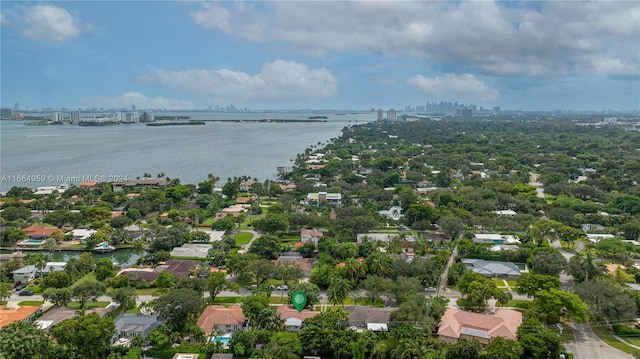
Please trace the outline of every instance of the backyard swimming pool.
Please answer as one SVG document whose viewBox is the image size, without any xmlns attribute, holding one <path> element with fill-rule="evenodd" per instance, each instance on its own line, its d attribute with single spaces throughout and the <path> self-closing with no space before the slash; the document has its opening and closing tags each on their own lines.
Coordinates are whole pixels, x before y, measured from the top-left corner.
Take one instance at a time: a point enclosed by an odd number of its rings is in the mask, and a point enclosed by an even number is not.
<svg viewBox="0 0 640 359">
<path fill-rule="evenodd" d="M 26 240 L 24 240 L 18 243 L 20 245 L 40 245 L 44 243 L 44 240 L 28 239 Z"/>
</svg>

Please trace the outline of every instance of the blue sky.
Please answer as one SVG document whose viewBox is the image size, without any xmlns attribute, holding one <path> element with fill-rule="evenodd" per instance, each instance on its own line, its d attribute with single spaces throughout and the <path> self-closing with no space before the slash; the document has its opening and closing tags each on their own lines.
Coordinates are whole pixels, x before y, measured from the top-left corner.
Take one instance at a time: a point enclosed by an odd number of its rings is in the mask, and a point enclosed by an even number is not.
<svg viewBox="0 0 640 359">
<path fill-rule="evenodd" d="M 575 110 L 640 109 L 640 1 L 469 2 L 437 1 L 262 1 L 258 2 L 136 1 L 4 1 L 0 2 L 1 60 L 1 105 L 8 108 L 19 102 L 21 109 L 117 107 L 192 109 L 230 105 L 255 109 L 370 109 L 423 105 L 426 101 L 457 101 L 478 106 L 528 110 L 570 109 Z"/>
</svg>

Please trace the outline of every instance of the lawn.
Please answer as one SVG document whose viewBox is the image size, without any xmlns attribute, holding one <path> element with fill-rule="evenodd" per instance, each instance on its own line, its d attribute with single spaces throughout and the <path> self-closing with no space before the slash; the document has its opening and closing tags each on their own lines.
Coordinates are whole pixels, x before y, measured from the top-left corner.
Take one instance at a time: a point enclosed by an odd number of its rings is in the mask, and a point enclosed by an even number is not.
<svg viewBox="0 0 640 359">
<path fill-rule="evenodd" d="M 236 245 L 245 245 L 249 243 L 253 237 L 253 234 L 249 232 L 240 232 L 234 237 Z"/>
<path fill-rule="evenodd" d="M 516 280 L 507 280 L 508 285 L 511 287 L 516 287 L 518 283 L 518 281 Z"/>
<path fill-rule="evenodd" d="M 98 281 L 95 276 L 95 273 L 93 272 L 84 276 L 79 279 L 74 283 L 71 285 L 71 289 L 72 289 L 76 287 L 82 283 L 87 282 L 98 282 Z"/>
<path fill-rule="evenodd" d="M 501 287 L 505 287 L 504 281 L 502 279 L 498 279 L 495 278 L 491 280 L 497 285 L 495 286 Z"/>
<path fill-rule="evenodd" d="M 43 301 L 34 300 L 32 301 L 22 301 L 17 304 L 20 306 L 40 306 L 45 302 Z"/>
<path fill-rule="evenodd" d="M 531 303 L 531 301 L 525 300 L 511 300 L 507 303 L 507 307 L 513 307 L 517 308 L 528 309 Z"/>
<path fill-rule="evenodd" d="M 245 297 L 237 296 L 219 296 L 215 298 L 214 303 L 215 304 L 237 304 L 242 303 Z"/>
<path fill-rule="evenodd" d="M 596 325 L 591 327 L 595 334 L 602 340 L 613 347 L 632 355 L 637 352 L 637 350 L 621 342 L 614 338 L 608 329 L 606 325 Z"/>
<path fill-rule="evenodd" d="M 157 295 L 157 296 L 165 294 L 169 291 L 165 288 L 145 288 L 143 289 L 136 289 L 135 291 L 135 295 L 139 296 L 140 295 Z"/>
</svg>

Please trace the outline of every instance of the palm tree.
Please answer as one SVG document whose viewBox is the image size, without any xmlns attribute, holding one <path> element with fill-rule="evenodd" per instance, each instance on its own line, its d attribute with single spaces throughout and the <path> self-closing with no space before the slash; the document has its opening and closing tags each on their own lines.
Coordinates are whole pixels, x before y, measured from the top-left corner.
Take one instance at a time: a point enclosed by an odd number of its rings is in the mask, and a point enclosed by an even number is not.
<svg viewBox="0 0 640 359">
<path fill-rule="evenodd" d="M 389 257 L 379 252 L 372 253 L 367 259 L 367 267 L 369 272 L 376 275 L 383 276 L 391 272 L 391 265 Z"/>
<path fill-rule="evenodd" d="M 46 263 L 47 263 L 44 257 L 45 256 L 41 256 L 35 264 L 36 270 L 37 268 L 40 273 L 40 277 L 42 281 L 43 278 L 44 270 L 46 267 Z"/>
<path fill-rule="evenodd" d="M 330 303 L 335 305 L 339 304 L 344 307 L 344 301 L 347 297 L 349 292 L 350 287 L 350 283 L 346 280 L 340 276 L 336 276 L 331 279 L 330 284 L 328 290 L 328 299 Z"/>
<path fill-rule="evenodd" d="M 387 349 L 387 345 L 385 341 L 379 341 L 377 342 L 376 342 L 370 355 L 369 359 L 382 359 L 386 357 Z"/>
<path fill-rule="evenodd" d="M 146 248 L 146 243 L 144 238 L 139 238 L 134 241 L 133 242 L 133 248 L 138 251 L 140 252 L 140 261 L 143 266 L 144 264 L 144 260 L 143 262 L 144 257 L 144 253 Z"/>
<path fill-rule="evenodd" d="M 359 260 L 352 257 L 345 260 L 345 271 L 352 281 L 356 280 L 358 278 L 366 276 L 366 269 L 364 263 Z"/>
</svg>

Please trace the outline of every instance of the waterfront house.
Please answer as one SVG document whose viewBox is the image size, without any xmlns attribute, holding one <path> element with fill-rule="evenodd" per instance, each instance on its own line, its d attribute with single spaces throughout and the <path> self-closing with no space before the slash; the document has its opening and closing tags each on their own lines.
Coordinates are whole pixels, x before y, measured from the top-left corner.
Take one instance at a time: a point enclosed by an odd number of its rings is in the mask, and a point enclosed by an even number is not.
<svg viewBox="0 0 640 359">
<path fill-rule="evenodd" d="M 230 333 L 248 328 L 248 320 L 244 315 L 240 306 L 236 305 L 230 306 L 226 308 L 222 306 L 214 305 L 208 305 L 199 318 L 197 324 L 205 333 L 207 337 L 218 332 L 223 333 Z"/>
<path fill-rule="evenodd" d="M 72 238 L 72 240 L 79 241 L 84 244 L 89 237 L 97 232 L 96 230 L 87 228 L 77 228 L 75 229 L 74 229 L 69 232 Z"/>
<path fill-rule="evenodd" d="M 521 243 L 518 237 L 514 235 L 505 235 L 497 233 L 478 233 L 473 236 L 472 242 L 477 243 L 503 244 L 519 244 Z"/>
<path fill-rule="evenodd" d="M 35 265 L 26 265 L 11 272 L 14 282 L 20 282 L 24 284 L 28 283 L 35 279 L 36 275 L 38 271 Z"/>
<path fill-rule="evenodd" d="M 166 186 L 171 182 L 163 178 L 142 178 L 144 179 L 121 181 L 117 181 L 112 183 L 112 192 L 119 192 L 125 190 L 129 190 L 135 188 L 145 188 L 156 189 L 161 188 Z"/>
<path fill-rule="evenodd" d="M 522 313 L 508 309 L 497 309 L 494 314 L 489 314 L 475 313 L 449 308 L 442 317 L 438 330 L 438 336 L 441 341 L 450 343 L 454 343 L 461 339 L 472 340 L 476 340 L 483 345 L 488 344 L 494 337 L 502 337 L 508 339 L 515 340 L 518 327 L 522 324 Z"/>
<path fill-rule="evenodd" d="M 42 240 L 49 238 L 54 232 L 61 230 L 55 227 L 51 227 L 37 226 L 33 225 L 22 229 L 26 234 L 27 239 Z"/>
</svg>

